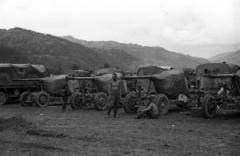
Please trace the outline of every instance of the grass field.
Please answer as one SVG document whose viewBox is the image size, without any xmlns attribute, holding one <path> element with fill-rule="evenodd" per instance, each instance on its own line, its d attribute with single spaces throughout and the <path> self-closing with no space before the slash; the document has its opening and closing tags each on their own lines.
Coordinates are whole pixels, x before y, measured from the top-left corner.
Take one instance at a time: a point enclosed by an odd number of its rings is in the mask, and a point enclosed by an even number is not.
<svg viewBox="0 0 240 156">
<path fill-rule="evenodd" d="M 72 110 L 69 105 L 66 112 L 62 112 L 60 106 L 51 106 L 46 108 L 28 107 L 24 108 L 16 104 L 8 104 L 0 107 L 0 155 L 15 156 L 23 155 L 38 156 L 43 156 L 47 155 L 52 156 L 56 155 L 83 156 L 97 156 L 101 155 L 105 156 L 109 155 L 114 156 L 146 156 L 150 155 L 157 156 L 178 156 L 176 155 L 211 156 L 215 155 L 240 156 L 240 111 L 219 111 L 217 117 L 213 119 L 206 119 L 199 117 L 193 117 L 186 115 L 180 115 L 179 108 L 173 107 L 166 116 L 162 116 L 158 119 L 135 119 L 133 114 L 126 114 L 123 109 L 119 109 L 119 114 L 120 118 L 113 118 L 112 115 L 109 119 L 105 118 L 106 112 L 96 110 L 92 108 L 86 108 L 79 110 Z"/>
</svg>

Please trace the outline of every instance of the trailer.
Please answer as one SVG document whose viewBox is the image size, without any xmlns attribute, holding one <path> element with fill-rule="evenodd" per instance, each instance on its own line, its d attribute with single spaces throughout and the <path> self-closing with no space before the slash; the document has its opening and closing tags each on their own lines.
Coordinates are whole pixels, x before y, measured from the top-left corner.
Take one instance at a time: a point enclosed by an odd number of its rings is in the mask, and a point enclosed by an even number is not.
<svg viewBox="0 0 240 156">
<path fill-rule="evenodd" d="M 202 114 L 204 118 L 212 118 L 216 116 L 216 113 L 218 109 L 223 109 L 227 110 L 240 109 L 240 73 L 239 66 L 231 64 L 221 63 L 208 63 L 210 64 L 205 64 L 198 66 L 196 70 L 197 74 L 197 87 L 200 89 L 204 90 L 205 94 L 205 95 L 202 100 L 201 104 L 201 108 Z M 220 89 L 222 89 L 222 94 L 219 93 Z"/>
<path fill-rule="evenodd" d="M 42 65 L 22 64 L 0 64 L 0 105 L 1 105 L 5 104 L 8 100 L 17 99 L 19 98 L 22 93 L 29 91 L 34 92 L 41 89 L 41 85 L 35 81 L 30 81 L 32 82 L 28 83 L 21 81 L 12 81 L 12 79 L 16 79 L 37 78 L 42 78 L 46 77 L 50 75 L 46 67 Z"/>
<path fill-rule="evenodd" d="M 151 75 L 142 75 L 138 74 L 138 76 L 128 76 L 123 77 L 123 79 L 128 80 L 137 80 L 137 87 L 136 92 L 130 92 L 125 96 L 124 101 L 124 109 L 126 113 L 133 113 L 137 112 L 138 107 L 145 105 L 146 105 L 146 101 L 147 97 L 152 97 L 153 101 L 157 106 L 161 115 L 165 115 L 168 112 L 170 105 L 183 105 L 183 102 L 187 102 L 181 97 L 186 97 L 189 93 L 185 79 L 183 71 L 174 70 L 174 69 L 172 70 L 161 70 L 160 73 L 156 73 Z"/>
</svg>

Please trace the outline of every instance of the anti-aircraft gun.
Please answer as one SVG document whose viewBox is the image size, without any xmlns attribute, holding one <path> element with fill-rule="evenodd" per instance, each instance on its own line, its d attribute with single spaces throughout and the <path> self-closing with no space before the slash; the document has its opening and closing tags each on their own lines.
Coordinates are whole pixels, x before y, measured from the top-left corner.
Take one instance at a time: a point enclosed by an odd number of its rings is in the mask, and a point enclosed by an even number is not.
<svg viewBox="0 0 240 156">
<path fill-rule="evenodd" d="M 124 101 L 124 109 L 126 113 L 136 113 L 139 106 L 145 105 L 147 97 L 151 97 L 162 115 L 167 114 L 167 113 L 171 104 L 180 105 L 187 101 L 186 95 L 189 93 L 188 90 L 183 71 L 174 70 L 168 70 L 155 66 L 148 67 L 144 67 L 139 69 L 136 76 L 126 76 L 122 79 L 129 80 L 137 80 L 137 87 L 136 92 L 130 92 L 125 96 Z"/>
<path fill-rule="evenodd" d="M 82 109 L 85 105 L 85 107 L 89 105 L 94 104 L 95 108 L 98 110 L 105 110 L 108 108 L 109 104 L 109 98 L 108 96 L 110 83 L 112 80 L 112 73 L 104 73 L 104 75 L 85 77 L 67 77 L 67 81 L 72 80 L 81 81 L 82 83 L 80 89 L 72 94 L 70 98 L 70 102 L 72 109 Z M 126 85 L 124 81 L 121 86 L 122 86 L 122 91 L 126 93 Z M 119 72 L 116 72 L 118 79 L 122 79 L 123 74 Z"/>
<path fill-rule="evenodd" d="M 197 88 L 202 89 L 206 93 L 203 99 L 202 100 L 201 105 L 202 115 L 206 118 L 211 118 L 215 117 L 217 109 L 240 109 L 240 75 L 239 66 L 231 64 L 221 63 L 211 63 L 207 64 L 199 65 L 196 70 L 197 74 Z"/>
</svg>

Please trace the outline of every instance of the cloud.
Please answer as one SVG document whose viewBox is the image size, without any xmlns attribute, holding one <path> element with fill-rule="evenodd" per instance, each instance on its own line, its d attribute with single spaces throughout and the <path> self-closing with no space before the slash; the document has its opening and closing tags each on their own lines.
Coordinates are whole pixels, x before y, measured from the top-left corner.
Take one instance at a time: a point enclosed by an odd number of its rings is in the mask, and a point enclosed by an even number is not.
<svg viewBox="0 0 240 156">
<path fill-rule="evenodd" d="M 100 0 L 73 0 L 69 1 L 65 0 L 50 0 L 46 1 L 38 0 L 0 0 L 0 28 L 6 28 L 21 27 L 32 30 L 59 36 L 67 35 L 71 35 L 81 39 L 90 40 L 113 40 L 126 43 L 135 43 L 150 46 L 159 46 L 184 53 L 193 54 L 191 49 L 194 45 L 199 49 L 199 45 L 237 44 L 240 44 L 240 1 L 236 0 L 200 0 L 153 0 L 149 1 L 143 0 Z"/>
</svg>

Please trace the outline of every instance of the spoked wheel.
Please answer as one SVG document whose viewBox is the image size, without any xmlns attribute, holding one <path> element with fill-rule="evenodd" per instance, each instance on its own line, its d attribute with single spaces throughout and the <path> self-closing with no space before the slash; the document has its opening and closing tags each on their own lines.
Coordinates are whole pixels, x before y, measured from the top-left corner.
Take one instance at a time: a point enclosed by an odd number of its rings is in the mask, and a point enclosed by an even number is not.
<svg viewBox="0 0 240 156">
<path fill-rule="evenodd" d="M 208 94 L 204 96 L 203 101 L 201 106 L 202 114 L 204 118 L 211 118 L 215 117 L 217 108 L 216 105 L 216 103 L 213 96 L 209 94 Z"/>
<path fill-rule="evenodd" d="M 136 113 L 138 109 L 138 107 L 136 107 L 137 98 L 136 98 L 135 94 L 131 93 L 127 95 L 126 95 L 124 99 L 124 104 L 123 106 L 126 113 Z"/>
<path fill-rule="evenodd" d="M 49 103 L 50 99 L 49 95 L 44 91 L 40 91 L 42 92 L 37 93 L 35 98 L 35 102 L 38 107 L 47 107 Z"/>
<path fill-rule="evenodd" d="M 155 97 L 153 101 L 153 103 L 157 105 L 159 111 L 159 115 L 163 115 L 167 114 L 167 113 L 169 109 L 169 101 L 166 95 L 160 94 L 156 96 Z"/>
<path fill-rule="evenodd" d="M 84 103 L 83 99 L 82 94 L 78 92 L 75 92 L 71 95 L 70 100 L 70 104 L 72 109 L 82 109 L 84 105 Z"/>
<path fill-rule="evenodd" d="M 97 110 L 106 110 L 107 109 L 109 104 L 109 100 L 108 96 L 104 93 L 103 92 L 99 92 L 99 94 L 98 92 L 94 98 L 94 105 Z"/>
<path fill-rule="evenodd" d="M 23 92 L 20 96 L 19 101 L 21 106 L 23 107 L 32 106 L 32 105 L 34 102 L 31 96 L 34 96 L 32 95 L 31 95 L 27 92 Z"/>
<path fill-rule="evenodd" d="M 4 105 L 5 104 L 7 100 L 7 96 L 4 92 L 0 92 L 0 105 Z"/>
</svg>

